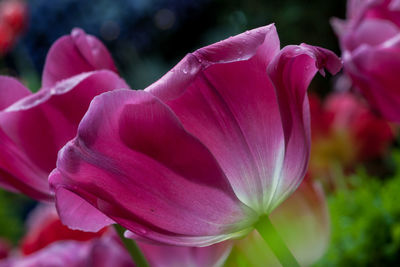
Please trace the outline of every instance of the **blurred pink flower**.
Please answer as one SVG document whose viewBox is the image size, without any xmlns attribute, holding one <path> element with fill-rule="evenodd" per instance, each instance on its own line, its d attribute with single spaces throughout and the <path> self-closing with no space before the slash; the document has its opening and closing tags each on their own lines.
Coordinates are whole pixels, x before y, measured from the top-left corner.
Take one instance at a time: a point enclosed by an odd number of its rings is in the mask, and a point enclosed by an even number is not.
<svg viewBox="0 0 400 267">
<path fill-rule="evenodd" d="M 309 106 L 306 92 L 309 84 L 317 71 L 325 67 L 334 74 L 342 68 L 339 59 L 330 51 L 304 44 L 297 46 L 288 46 L 280 50 L 279 40 L 274 24 L 255 29 L 198 50 L 188 55 L 162 78 L 143 91 L 121 90 L 103 94 L 94 100 L 79 127 L 78 136 L 60 151 L 57 168 L 50 177 L 50 183 L 56 194 L 58 211 L 63 222 L 73 228 L 94 231 L 115 222 L 128 229 L 127 236 L 148 239 L 170 244 L 193 246 L 205 246 L 231 238 L 244 235 L 251 231 L 260 217 L 270 213 L 297 188 L 306 172 L 310 150 Z"/>
<path fill-rule="evenodd" d="M 326 175 L 329 170 L 333 165 L 338 164 L 346 169 L 352 168 L 358 163 L 365 161 L 372 160 L 384 155 L 395 137 L 394 131 L 389 123 L 369 110 L 367 105 L 360 98 L 348 92 L 331 94 L 322 105 L 319 99 L 316 95 L 310 95 L 310 102 L 312 133 L 312 138 L 313 142 L 310 165 L 310 171 L 312 176 L 317 176 Z"/>
<path fill-rule="evenodd" d="M 271 220 L 278 232 L 302 267 L 303 266 L 310 266 L 322 257 L 329 244 L 330 236 L 330 224 L 329 215 L 323 191 L 321 187 L 310 179 L 306 179 L 295 192 L 276 209 L 271 213 Z M 270 266 L 280 266 L 279 262 L 269 247 L 264 241 L 258 232 L 254 231 L 243 239 L 234 242 L 233 251 L 227 262 L 226 267 L 235 266 L 240 262 L 245 266 L 259 267 Z"/>
<path fill-rule="evenodd" d="M 27 235 L 24 239 L 21 250 L 25 254 L 27 239 L 30 243 L 30 248 L 29 255 L 17 255 L 0 262 L 0 267 L 62 267 L 66 266 L 79 267 L 135 267 L 130 256 L 123 246 L 113 229 L 107 229 L 96 235 L 83 232 L 70 230 L 66 226 L 62 226 L 53 205 L 40 205 L 30 216 Z M 221 266 L 231 250 L 231 243 L 227 242 L 212 246 L 201 248 L 162 246 L 140 243 L 139 245 L 151 265 L 155 267 L 165 267 L 188 266 L 198 267 L 211 266 Z"/>
<path fill-rule="evenodd" d="M 116 69 L 110 55 L 101 42 L 91 35 L 86 35 L 81 29 L 74 29 L 71 35 L 62 37 L 53 45 L 48 54 L 43 73 L 41 90 L 34 94 L 18 81 L 9 77 L 0 76 L 0 186 L 8 190 L 21 192 L 33 198 L 40 200 L 51 200 L 52 198 L 47 181 L 49 173 L 55 168 L 58 150 L 76 135 L 78 124 L 85 113 L 93 97 L 103 92 L 121 88 L 129 88 L 126 84 L 116 73 Z"/>
<path fill-rule="evenodd" d="M 344 64 L 344 68 L 351 78 L 354 84 L 364 95 L 372 106 L 387 119 L 399 123 L 400 121 L 400 89 L 398 85 L 400 82 L 400 77 L 398 74 L 400 71 L 400 1 L 390 0 L 349 0 L 347 10 L 347 21 L 342 21 L 338 19 L 334 19 L 332 23 L 336 32 L 339 37 Z"/>
</svg>

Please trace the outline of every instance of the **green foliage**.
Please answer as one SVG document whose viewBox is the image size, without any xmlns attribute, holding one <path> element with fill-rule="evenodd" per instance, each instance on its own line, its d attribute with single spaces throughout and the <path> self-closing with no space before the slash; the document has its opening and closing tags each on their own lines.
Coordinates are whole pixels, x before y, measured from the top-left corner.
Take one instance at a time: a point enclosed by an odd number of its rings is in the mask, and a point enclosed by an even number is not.
<svg viewBox="0 0 400 267">
<path fill-rule="evenodd" d="M 329 198 L 329 204 L 332 227 L 332 231 L 331 244 L 325 256 L 316 266 L 400 266 L 400 260 L 400 152 L 393 153 L 393 158 L 396 163 L 396 173 L 389 179 L 385 180 L 381 180 L 376 177 L 371 177 L 363 171 L 359 171 L 356 175 L 349 177 L 353 189 L 345 190 L 341 190 Z"/>
<path fill-rule="evenodd" d="M 23 221 L 22 217 L 23 209 L 30 201 L 25 197 L 0 190 L 0 237 L 8 240 L 14 243 L 16 243 L 21 236 L 23 232 Z"/>
</svg>

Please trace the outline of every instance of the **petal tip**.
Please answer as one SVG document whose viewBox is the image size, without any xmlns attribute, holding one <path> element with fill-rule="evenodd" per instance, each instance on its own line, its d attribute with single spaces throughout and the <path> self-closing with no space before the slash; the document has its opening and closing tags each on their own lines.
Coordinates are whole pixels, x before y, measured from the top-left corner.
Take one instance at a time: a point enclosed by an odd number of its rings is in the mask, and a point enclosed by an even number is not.
<svg viewBox="0 0 400 267">
<path fill-rule="evenodd" d="M 333 75 L 337 74 L 342 68 L 342 61 L 336 54 L 331 51 L 327 49 L 315 46 L 312 46 L 304 43 L 299 46 L 309 49 L 312 53 L 316 61 L 316 66 L 317 68 L 324 77 L 325 73 L 322 68 L 324 68 L 327 70 Z"/>
</svg>

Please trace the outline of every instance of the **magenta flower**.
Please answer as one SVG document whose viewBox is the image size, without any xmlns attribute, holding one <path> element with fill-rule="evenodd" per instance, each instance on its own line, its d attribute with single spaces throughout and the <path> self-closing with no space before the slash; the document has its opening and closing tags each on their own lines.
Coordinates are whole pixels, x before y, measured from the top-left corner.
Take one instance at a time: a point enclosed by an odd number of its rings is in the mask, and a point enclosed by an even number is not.
<svg viewBox="0 0 400 267">
<path fill-rule="evenodd" d="M 82 242 L 71 240 L 55 242 L 44 248 L 34 253 L 24 257 L 20 256 L 11 257 L 0 262 L 0 267 L 86 267 L 90 266 L 97 267 L 135 267 L 129 254 L 125 249 L 119 239 L 115 236 L 111 234 L 95 240 L 86 242 Z M 186 266 L 201 267 L 208 266 L 213 267 L 222 266 L 231 249 L 230 245 L 225 242 L 211 246 L 202 248 L 159 246 L 145 244 L 139 245 L 153 267 L 167 267 Z"/>
<path fill-rule="evenodd" d="M 105 94 L 94 99 L 78 130 L 78 136 L 60 151 L 56 170 L 50 176 L 50 183 L 56 194 L 57 207 L 63 222 L 73 228 L 94 231 L 115 222 L 128 229 L 127 236 L 148 239 L 170 244 L 193 246 L 204 246 L 246 234 L 252 230 L 260 217 L 270 213 L 298 187 L 306 171 L 310 150 L 310 134 L 308 102 L 306 90 L 315 73 L 325 67 L 334 74 L 342 67 L 339 60 L 331 51 L 307 45 L 288 46 L 280 50 L 278 37 L 274 24 L 250 31 L 198 50 L 188 55 L 161 79 L 143 91 L 121 90 Z"/>
<path fill-rule="evenodd" d="M 54 205 L 39 205 L 29 216 L 27 233 L 21 248 L 21 253 L 15 252 L 14 255 L 0 262 L 0 267 L 62 267 L 66 266 L 85 267 L 89 266 L 98 267 L 134 267 L 131 257 L 112 228 L 107 229 L 103 235 L 91 236 L 86 232 L 69 230 L 66 226 L 62 226 L 56 212 Z M 165 267 L 188 266 L 198 267 L 211 266 L 221 266 L 229 254 L 232 245 L 229 241 L 211 246 L 202 248 L 163 246 L 141 243 L 139 245 L 151 265 L 155 267 Z M 26 250 L 27 240 L 30 246 L 29 255 L 27 255 Z M 2 244 L 0 239 L 0 250 Z"/>
<path fill-rule="evenodd" d="M 343 54 L 344 68 L 351 78 L 354 84 L 364 95 L 372 106 L 387 119 L 400 123 L 400 90 L 398 86 L 400 79 L 398 74 L 400 70 L 400 1 L 388 0 L 374 0 L 370 1 L 348 0 L 348 12 L 346 21 L 342 21 L 337 19 L 333 20 L 333 25 L 339 37 Z"/>
<path fill-rule="evenodd" d="M 61 38 L 52 46 L 47 57 L 42 78 L 42 87 L 39 92 L 32 94 L 28 89 L 15 79 L 7 77 L 0 77 L 0 186 L 8 190 L 21 192 L 33 198 L 40 200 L 48 200 L 52 199 L 48 184 L 48 175 L 55 167 L 58 150 L 76 135 L 78 124 L 85 113 L 93 97 L 101 93 L 115 89 L 128 88 L 125 82 L 115 73 L 116 69 L 109 53 L 99 40 L 92 36 L 85 34 L 81 29 L 74 29 L 70 36 L 65 36 Z"/>
</svg>

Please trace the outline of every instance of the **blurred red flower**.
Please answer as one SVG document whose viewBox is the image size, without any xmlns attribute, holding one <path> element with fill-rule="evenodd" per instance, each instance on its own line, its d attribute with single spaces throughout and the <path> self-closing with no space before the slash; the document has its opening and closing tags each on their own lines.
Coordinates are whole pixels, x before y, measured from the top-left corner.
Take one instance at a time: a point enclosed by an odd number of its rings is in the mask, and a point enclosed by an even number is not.
<svg viewBox="0 0 400 267">
<path fill-rule="evenodd" d="M 27 7 L 25 2 L 20 0 L 7 0 L 0 3 L 0 54 L 4 54 L 8 52 L 12 47 L 15 43 L 17 39 L 22 32 L 25 28 L 27 24 L 27 20 L 28 16 Z"/>
<path fill-rule="evenodd" d="M 348 170 L 352 168 L 358 163 L 376 159 L 384 155 L 393 140 L 395 136 L 393 127 L 388 122 L 376 115 L 371 111 L 363 100 L 352 94 L 347 92 L 343 93 L 335 93 L 327 97 L 323 104 L 319 98 L 315 95 L 310 95 L 309 100 L 311 113 L 312 135 L 312 149 L 309 173 L 314 176 L 328 175 L 326 173 L 332 170 L 333 165 L 339 165 Z"/>
</svg>

